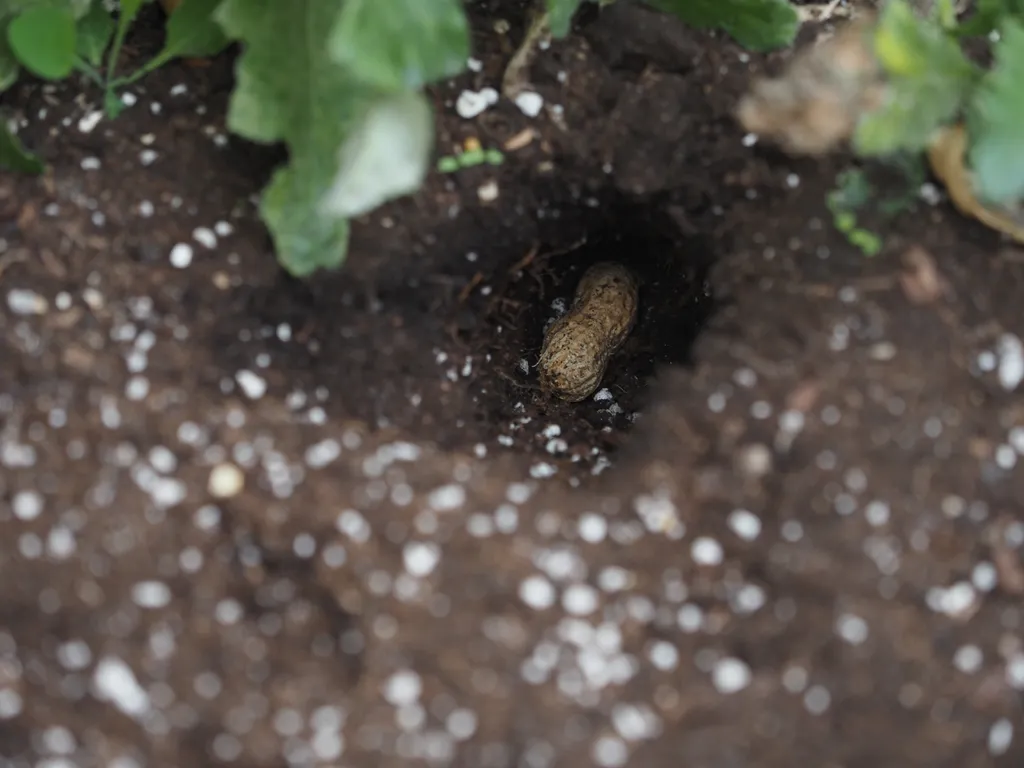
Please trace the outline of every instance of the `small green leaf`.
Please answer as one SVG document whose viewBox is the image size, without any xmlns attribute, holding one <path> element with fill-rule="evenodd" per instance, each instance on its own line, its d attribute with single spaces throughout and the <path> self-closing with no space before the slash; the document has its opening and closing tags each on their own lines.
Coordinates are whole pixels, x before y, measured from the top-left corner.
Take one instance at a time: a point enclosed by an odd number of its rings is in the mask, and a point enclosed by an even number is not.
<svg viewBox="0 0 1024 768">
<path fill-rule="evenodd" d="M 228 46 L 229 40 L 213 16 L 222 0 L 184 0 L 169 17 L 166 25 L 167 35 L 164 47 L 158 57 L 165 61 L 175 57 L 209 57 L 221 52 Z"/>
<path fill-rule="evenodd" d="M 952 30 L 957 26 L 957 12 L 952 0 L 935 0 L 932 12 L 933 17 L 938 20 L 939 24 L 947 31 Z"/>
<path fill-rule="evenodd" d="M 353 126 L 379 95 L 362 87 L 348 70 L 331 61 L 327 42 L 338 14 L 338 0 L 225 0 L 215 16 L 230 38 L 243 41 L 243 52 L 236 63 L 236 83 L 229 106 L 228 127 L 237 134 L 258 142 L 286 141 L 289 149 L 289 166 L 277 171 L 263 195 L 260 210 L 275 243 L 278 259 L 288 271 L 297 276 L 309 275 L 319 267 L 337 267 L 345 257 L 348 238 L 348 222 L 323 212 L 322 200 L 337 179 L 339 151 Z"/>
<path fill-rule="evenodd" d="M 562 39 L 570 30 L 572 20 L 583 0 L 546 0 L 548 16 L 548 25 L 553 37 Z"/>
<path fill-rule="evenodd" d="M 438 158 L 437 165 L 437 170 L 441 173 L 448 174 L 459 170 L 460 166 L 459 160 L 453 156 L 449 155 Z"/>
<path fill-rule="evenodd" d="M 871 198 L 873 190 L 864 171 L 858 168 L 851 168 L 840 173 L 837 177 L 837 187 L 828 195 L 828 204 L 830 209 L 836 211 L 854 211 L 863 207 Z"/>
<path fill-rule="evenodd" d="M 477 147 L 464 152 L 460 155 L 459 160 L 462 167 L 467 168 L 482 164 L 485 159 L 485 154 L 482 147 Z"/>
<path fill-rule="evenodd" d="M 1012 19 L 1007 19 L 1002 29 L 999 43 L 994 48 L 995 63 L 992 69 L 983 77 L 968 109 L 967 124 L 970 141 L 968 153 L 969 164 L 974 174 L 974 187 L 980 198 L 993 203 L 1007 203 L 1024 200 L 1024 25 Z"/>
<path fill-rule="evenodd" d="M 387 90 L 416 90 L 433 81 L 454 76 L 462 71 L 470 52 L 468 26 L 461 0 L 346 0 L 331 33 L 329 47 L 334 61 L 348 68 L 356 78 L 372 86 Z"/>
<path fill-rule="evenodd" d="M 45 166 L 37 157 L 25 148 L 18 137 L 13 132 L 5 120 L 0 120 L 0 166 L 9 170 L 36 175 L 42 172 Z"/>
<path fill-rule="evenodd" d="M 92 66 L 97 67 L 102 63 L 104 53 L 112 38 L 116 25 L 112 17 L 100 2 L 96 2 L 91 7 L 87 14 L 77 22 L 77 43 L 76 48 L 79 55 Z"/>
<path fill-rule="evenodd" d="M 865 256 L 871 257 L 875 256 L 881 251 L 882 245 L 882 241 L 879 235 L 867 230 L 860 228 L 854 228 L 846 234 L 850 243 L 858 247 Z"/>
<path fill-rule="evenodd" d="M 61 79 L 70 74 L 74 67 L 76 51 L 75 17 L 70 9 L 53 6 L 36 6 L 25 10 L 12 20 L 7 30 L 8 41 L 15 55 L 24 67 L 40 77 L 51 80 Z"/>
<path fill-rule="evenodd" d="M 839 211 L 834 214 L 834 224 L 839 231 L 846 233 L 852 231 L 856 223 L 855 215 L 851 212 L 847 211 Z"/>
<path fill-rule="evenodd" d="M 783 47 L 792 44 L 800 25 L 799 17 L 788 0 L 648 0 L 649 4 L 661 10 L 673 14 L 691 26 L 698 28 L 721 28 L 748 50 L 762 51 Z"/>
<path fill-rule="evenodd" d="M 1003 18 L 1013 17 L 1024 21 L 1024 0 L 977 0 L 974 4 L 973 14 L 954 30 L 958 36 L 986 36 L 999 27 Z"/>
<path fill-rule="evenodd" d="M 854 135 L 854 147 L 860 155 L 887 155 L 901 150 L 918 151 L 926 146 L 934 131 L 954 117 L 960 109 L 966 96 L 978 77 L 978 70 L 965 56 L 956 40 L 947 34 L 936 20 L 919 18 L 904 0 L 891 0 L 884 7 L 874 32 L 875 54 L 888 75 L 887 97 L 883 105 L 861 118 Z"/>
</svg>

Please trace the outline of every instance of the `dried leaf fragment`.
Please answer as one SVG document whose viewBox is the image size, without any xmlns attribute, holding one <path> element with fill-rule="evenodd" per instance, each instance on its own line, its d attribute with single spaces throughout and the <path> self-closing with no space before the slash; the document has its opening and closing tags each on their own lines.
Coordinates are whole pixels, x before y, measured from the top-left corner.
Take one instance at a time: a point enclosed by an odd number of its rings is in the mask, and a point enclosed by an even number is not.
<svg viewBox="0 0 1024 768">
<path fill-rule="evenodd" d="M 941 129 L 930 144 L 927 152 L 930 166 L 935 174 L 944 184 L 955 207 L 963 213 L 976 219 L 990 228 L 1007 235 L 1020 243 L 1024 243 L 1024 210 L 1019 203 L 1015 207 L 1001 206 L 988 206 L 977 200 L 970 172 L 965 163 L 965 152 L 967 144 L 967 134 L 962 124 Z"/>
<path fill-rule="evenodd" d="M 821 156 L 838 147 L 852 136 L 860 117 L 883 103 L 886 92 L 885 74 L 870 46 L 873 16 L 866 15 L 843 25 L 836 35 L 811 46 L 797 54 L 780 77 L 758 79 L 740 102 L 736 116 L 746 130 L 773 141 L 792 154 Z"/>
</svg>

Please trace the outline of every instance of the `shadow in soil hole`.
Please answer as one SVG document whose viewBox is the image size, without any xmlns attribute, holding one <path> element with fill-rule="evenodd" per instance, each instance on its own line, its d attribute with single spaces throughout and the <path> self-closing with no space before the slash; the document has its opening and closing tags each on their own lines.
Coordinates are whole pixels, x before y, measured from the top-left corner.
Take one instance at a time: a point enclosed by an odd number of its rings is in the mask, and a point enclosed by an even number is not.
<svg viewBox="0 0 1024 768">
<path fill-rule="evenodd" d="M 445 447 L 465 450 L 483 443 L 525 454 L 579 460 L 618 448 L 637 415 L 648 405 L 648 382 L 662 367 L 689 365 L 692 345 L 716 308 L 705 278 L 714 259 L 708 241 L 679 222 L 667 200 L 636 200 L 613 196 L 598 207 L 563 205 L 529 250 L 529 240 L 494 248 L 472 265 L 440 235 L 444 250 L 460 256 L 403 285 L 392 283 L 384 290 L 345 271 L 310 282 L 281 276 L 271 284 L 247 288 L 236 297 L 241 329 L 226 324 L 219 355 L 247 349 L 233 341 L 257 320 L 278 372 L 298 391 L 336 393 L 333 406 L 340 417 L 396 427 Z M 547 323 L 555 317 L 554 301 L 569 305 L 583 271 L 598 261 L 619 261 L 634 271 L 639 281 L 639 320 L 625 343 L 609 362 L 600 398 L 572 404 L 548 397 L 538 389 L 535 369 Z M 546 425 L 557 425 L 565 449 L 549 449 Z M 479 284 L 458 271 L 466 266 L 481 276 Z M 582 234 L 587 237 L 575 247 L 566 246 Z M 278 338 L 282 326 L 288 330 L 288 339 Z"/>
<path fill-rule="evenodd" d="M 511 273 L 507 284 L 498 290 L 487 312 L 487 339 L 474 344 L 490 349 L 501 379 L 481 382 L 492 409 L 508 420 L 535 417 L 555 421 L 580 439 L 589 438 L 606 448 L 613 448 L 646 403 L 646 382 L 664 366 L 690 365 L 692 346 L 716 308 L 706 277 L 714 258 L 706 238 L 683 234 L 675 220 L 658 204 L 620 201 L 604 208 L 593 219 L 585 241 L 572 250 L 551 253 L 541 245 L 535 258 L 522 270 Z M 640 284 L 638 322 L 622 348 L 611 359 L 600 388 L 609 392 L 576 404 L 564 403 L 537 391 L 536 367 L 546 327 L 557 315 L 556 305 L 570 306 L 577 285 L 586 268 L 601 261 L 616 261 L 634 270 Z"/>
</svg>

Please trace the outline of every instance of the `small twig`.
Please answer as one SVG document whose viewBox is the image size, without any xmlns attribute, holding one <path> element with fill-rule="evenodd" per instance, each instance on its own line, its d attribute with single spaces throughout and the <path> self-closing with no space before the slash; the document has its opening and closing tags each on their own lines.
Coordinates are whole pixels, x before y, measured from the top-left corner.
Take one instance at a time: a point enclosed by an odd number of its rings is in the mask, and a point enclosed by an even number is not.
<svg viewBox="0 0 1024 768">
<path fill-rule="evenodd" d="M 535 243 L 522 258 L 508 269 L 508 274 L 514 274 L 526 268 L 533 262 L 539 251 L 539 245 Z"/>
<path fill-rule="evenodd" d="M 850 15 L 851 11 L 843 2 L 843 0 L 832 0 L 827 3 L 803 5 L 797 8 L 798 16 L 801 22 L 806 22 L 810 21 L 819 22 L 825 22 L 829 20 L 834 16 L 845 17 Z"/>
<path fill-rule="evenodd" d="M 544 11 L 535 15 L 527 30 L 522 43 L 510 60 L 505 70 L 502 81 L 502 94 L 508 98 L 513 99 L 529 87 L 529 70 L 535 55 L 539 43 L 548 33 L 548 13 Z"/>
<path fill-rule="evenodd" d="M 579 249 L 587 243 L 587 236 L 585 235 L 578 240 L 568 246 L 551 251 L 543 252 L 545 253 L 539 255 L 538 258 L 545 259 L 570 253 Z"/>
</svg>

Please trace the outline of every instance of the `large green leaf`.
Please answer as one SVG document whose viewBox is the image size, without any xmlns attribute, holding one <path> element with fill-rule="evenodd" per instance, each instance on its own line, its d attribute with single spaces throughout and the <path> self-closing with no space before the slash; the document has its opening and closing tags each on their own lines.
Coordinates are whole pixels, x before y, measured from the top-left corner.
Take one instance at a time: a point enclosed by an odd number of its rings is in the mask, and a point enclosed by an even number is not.
<svg viewBox="0 0 1024 768">
<path fill-rule="evenodd" d="M 453 76 L 462 71 L 470 52 L 468 27 L 461 0 L 345 0 L 330 37 L 330 52 L 336 62 L 350 69 L 357 78 L 378 88 L 389 90 L 415 90 L 432 81 Z"/>
<path fill-rule="evenodd" d="M 647 0 L 650 5 L 675 15 L 688 24 L 697 28 L 720 28 L 749 50 L 763 51 L 786 46 L 792 43 L 799 28 L 799 17 L 788 0 Z"/>
<path fill-rule="evenodd" d="M 94 4 L 101 5 L 103 0 L 63 0 L 0 0 L 0 18 L 15 16 L 28 9 L 43 7 L 56 7 L 69 9 L 76 19 L 80 19 L 89 13 Z"/>
<path fill-rule="evenodd" d="M 20 66 L 16 57 L 8 42 L 7 29 L 10 19 L 0 18 L 0 93 L 8 89 L 15 82 L 20 71 Z"/>
<path fill-rule="evenodd" d="M 75 18 L 70 8 L 51 5 L 39 5 L 24 10 L 11 21 L 7 29 L 7 39 L 12 51 L 23 66 L 38 76 L 46 79 L 55 80 L 65 78 L 74 68 L 76 52 L 76 37 Z"/>
<path fill-rule="evenodd" d="M 270 230 L 281 263 L 294 275 L 308 275 L 319 267 L 337 266 L 344 258 L 349 229 L 346 220 L 326 215 L 321 211 L 322 200 L 336 178 L 338 153 L 350 128 L 371 103 L 373 95 L 354 81 L 351 73 L 331 60 L 327 42 L 338 16 L 338 0 L 225 0 L 215 16 L 230 38 L 242 41 L 245 50 L 236 63 L 236 83 L 229 107 L 228 126 L 235 133 L 258 142 L 286 141 L 290 151 L 289 165 L 277 171 L 261 200 L 261 213 Z"/>
<path fill-rule="evenodd" d="M 0 0 L 0 93 L 10 87 L 16 80 L 21 67 L 8 39 L 8 28 L 11 21 L 24 11 L 43 7 L 70 10 L 76 20 L 80 20 L 91 12 L 94 7 L 103 5 L 99 0 L 77 0 Z"/>
<path fill-rule="evenodd" d="M 969 164 L 974 174 L 974 186 L 981 198 L 997 203 L 1024 201 L 1024 25 L 1013 19 L 1007 19 L 1002 26 L 1000 40 L 994 49 L 995 65 L 982 79 L 969 107 L 967 124 L 970 138 Z"/>
<path fill-rule="evenodd" d="M 415 191 L 422 183 L 427 173 L 434 136 L 433 114 L 429 101 L 419 92 L 403 92 L 384 97 L 370 108 L 348 136 L 339 155 L 340 167 L 333 185 L 324 198 L 321 209 L 326 213 L 346 217 L 363 215 L 388 200 Z"/>
<path fill-rule="evenodd" d="M 946 123 L 957 114 L 967 94 L 977 79 L 979 70 L 967 59 L 956 40 L 945 32 L 937 20 L 918 17 L 904 0 L 890 0 L 883 9 L 874 32 L 874 52 L 888 76 L 888 96 L 884 104 L 861 119 L 854 134 L 854 146 L 861 155 L 887 155 L 901 150 L 916 151 L 925 147 L 936 129 Z"/>
</svg>

